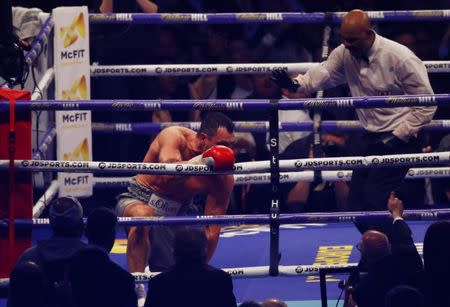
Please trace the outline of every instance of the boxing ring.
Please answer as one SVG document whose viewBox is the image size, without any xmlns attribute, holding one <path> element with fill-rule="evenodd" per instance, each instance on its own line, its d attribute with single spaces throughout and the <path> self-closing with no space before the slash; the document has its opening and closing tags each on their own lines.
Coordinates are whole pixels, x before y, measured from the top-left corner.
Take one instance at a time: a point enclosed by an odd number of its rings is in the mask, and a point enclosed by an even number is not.
<svg viewBox="0 0 450 307">
<path fill-rule="evenodd" d="M 430 106 L 450 104 L 450 94 L 399 96 L 322 98 L 320 92 L 317 98 L 268 100 L 92 100 L 44 100 L 42 94 L 52 82 L 55 73 L 51 67 L 44 75 L 30 101 L 16 101 L 14 107 L 16 113 L 34 111 L 81 110 L 123 112 L 132 111 L 172 110 L 233 111 L 267 110 L 269 122 L 236 122 L 236 132 L 269 132 L 270 156 L 268 161 L 236 163 L 233 170 L 225 173 L 235 175 L 235 185 L 271 183 L 270 214 L 251 215 L 197 216 L 136 218 L 119 218 L 119 226 L 210 224 L 224 225 L 217 250 L 210 264 L 223 268 L 233 276 L 235 292 L 238 302 L 249 299 L 262 300 L 271 296 L 287 300 L 290 306 L 319 306 L 318 274 L 321 268 L 352 268 L 359 257 L 353 246 L 359 241 L 360 235 L 351 222 L 358 221 L 387 220 L 388 212 L 356 212 L 285 214 L 279 212 L 279 185 L 285 182 L 324 180 L 331 181 L 350 181 L 352 169 L 359 168 L 395 166 L 412 166 L 405 179 L 449 177 L 450 167 L 436 167 L 436 164 L 450 165 L 450 152 L 380 156 L 322 158 L 279 160 L 278 133 L 286 131 L 313 131 L 316 145 L 322 131 L 361 131 L 361 126 L 356 121 L 321 121 L 320 111 L 329 108 L 387 108 L 407 106 Z M 0 160 L 0 171 L 29 172 L 53 172 L 57 171 L 117 175 L 131 175 L 139 173 L 156 174 L 197 175 L 207 176 L 218 174 L 206 166 L 184 164 L 140 163 L 117 161 L 62 161 L 46 159 L 49 146 L 57 139 L 56 128 L 50 125 L 30 159 Z M 222 24 L 245 23 L 328 23 L 324 30 L 323 59 L 328 53 L 329 24 L 340 22 L 343 12 L 331 13 L 242 13 L 207 14 L 89 14 L 90 24 Z M 290 73 L 302 73 L 316 63 L 274 63 L 264 64 L 152 65 L 91 66 L 91 77 L 110 77 L 176 75 L 239 74 L 268 73 L 280 67 Z M 34 206 L 32 219 L 1 219 L 2 227 L 33 228 L 33 241 L 48 235 L 48 219 L 39 218 L 45 208 L 58 194 L 58 183 L 53 180 Z M 93 123 L 93 133 L 136 134 L 152 135 L 171 125 L 181 125 L 197 131 L 199 123 Z M 422 11 L 368 12 L 371 19 L 377 22 L 397 21 L 441 21 L 450 19 L 450 10 Z M 430 221 L 438 219 L 450 219 L 450 209 L 431 209 L 427 210 L 405 210 L 404 218 L 409 221 L 418 245 Z M 25 58 L 29 65 L 39 56 L 44 41 L 51 35 L 52 20 L 49 16 Z M 294 110 L 307 109 L 314 113 L 312 122 L 279 122 L 277 110 Z M 94 177 L 95 188 L 126 188 L 131 177 Z M 425 63 L 429 73 L 450 73 L 450 61 L 430 61 Z M 125 240 L 120 233 L 111 257 L 121 265 L 125 265 L 124 248 Z M 450 131 L 450 120 L 435 120 L 423 129 L 431 131 Z M 337 286 L 338 277 L 329 277 L 329 298 L 337 298 L 340 291 Z M 156 273 L 135 274 L 136 282 L 145 282 Z M 11 103 L 1 101 L 0 112 L 11 112 Z M 8 285 L 8 279 L 1 279 L 0 285 Z M 246 246 L 237 250 L 234 246 Z"/>
</svg>

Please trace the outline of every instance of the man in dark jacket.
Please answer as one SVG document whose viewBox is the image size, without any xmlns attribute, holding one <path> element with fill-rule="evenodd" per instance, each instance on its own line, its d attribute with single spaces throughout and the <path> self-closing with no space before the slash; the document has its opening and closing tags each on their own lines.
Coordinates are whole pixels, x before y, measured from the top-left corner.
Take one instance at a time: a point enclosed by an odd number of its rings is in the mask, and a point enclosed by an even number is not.
<svg viewBox="0 0 450 307">
<path fill-rule="evenodd" d="M 43 270 L 47 283 L 45 289 L 45 302 L 49 305 L 58 305 L 71 306 L 72 301 L 69 287 L 65 274 L 69 260 L 76 252 L 87 246 L 80 239 L 83 233 L 83 210 L 81 205 L 76 198 L 69 197 L 59 197 L 50 204 L 49 217 L 51 227 L 53 235 L 48 239 L 38 241 L 36 246 L 31 247 L 22 254 L 17 263 L 18 264 L 30 261 L 39 265 Z"/>
<path fill-rule="evenodd" d="M 403 209 L 403 205 L 402 201 L 395 197 L 395 193 L 391 193 L 388 203 L 388 208 L 391 213 L 393 220 L 392 230 L 389 234 L 389 238 L 384 234 L 380 232 L 372 230 L 368 230 L 363 234 L 360 245 L 361 257 L 359 265 L 360 269 L 368 273 L 354 286 L 351 298 L 357 306 L 361 307 L 384 306 L 385 297 L 387 292 L 396 286 L 410 283 L 412 276 L 418 271 L 423 269 L 422 262 L 412 239 L 412 233 L 409 227 L 402 217 Z"/>
<path fill-rule="evenodd" d="M 437 221 L 430 225 L 427 230 L 424 238 L 423 245 L 424 272 L 420 272 L 415 276 L 414 285 L 420 289 L 424 295 L 425 301 L 425 306 L 430 307 L 450 306 L 450 301 L 448 277 L 450 274 L 450 221 L 443 221 Z"/>
<path fill-rule="evenodd" d="M 132 275 L 114 262 L 110 260 L 106 251 L 96 246 L 90 246 L 74 254 L 69 264 L 68 277 L 70 281 L 74 300 L 77 307 L 96 307 L 100 306 L 117 307 L 137 307 L 137 298 L 134 290 L 135 286 L 135 281 Z"/>
<path fill-rule="evenodd" d="M 94 210 L 88 217 L 87 221 L 86 234 L 90 246 L 76 253 L 71 259 L 69 265 L 68 276 L 71 284 L 74 300 L 78 307 L 102 306 L 115 307 L 137 307 L 137 298 L 134 290 L 135 286 L 135 281 L 133 276 L 127 271 L 112 261 L 110 259 L 108 254 L 111 250 L 115 241 L 116 233 L 117 217 L 113 211 L 107 208 L 102 207 Z"/>
<path fill-rule="evenodd" d="M 233 291 L 233 287 L 231 278 L 226 272 L 208 265 L 206 263 L 207 240 L 204 231 L 200 229 L 186 228 L 178 232 L 175 237 L 174 249 L 174 253 L 176 264 L 167 271 L 160 274 L 149 281 L 149 290 L 145 304 L 145 307 L 153 307 L 162 306 L 166 307 L 177 306 L 186 306 L 207 307 L 211 306 L 222 307 L 236 307 L 236 301 Z"/>
</svg>

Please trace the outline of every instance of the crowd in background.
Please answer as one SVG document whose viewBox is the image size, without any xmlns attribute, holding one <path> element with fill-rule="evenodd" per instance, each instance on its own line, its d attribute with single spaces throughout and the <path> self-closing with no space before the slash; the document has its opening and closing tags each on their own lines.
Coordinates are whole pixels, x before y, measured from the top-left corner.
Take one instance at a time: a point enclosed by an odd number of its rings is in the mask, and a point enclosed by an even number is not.
<svg viewBox="0 0 450 307">
<path fill-rule="evenodd" d="M 141 64 L 274 63 L 319 62 L 320 58 L 323 25 L 278 24 L 209 25 L 116 26 L 112 32 L 110 26 L 96 26 L 92 28 L 93 37 L 91 47 L 92 61 L 102 65 Z M 118 78 L 95 78 L 92 84 L 94 98 L 151 99 L 242 99 L 247 98 L 274 99 L 283 98 L 283 93 L 270 79 L 270 74 L 239 75 L 173 76 Z M 158 12 L 233 12 L 342 11 L 357 7 L 368 10 L 444 8 L 446 3 L 426 4 L 420 1 L 390 4 L 384 2 L 366 1 L 351 3 L 345 1 L 333 3 L 303 3 L 299 1 L 233 1 L 221 4 L 194 1 L 198 6 L 172 8 L 164 1 L 158 4 Z M 373 24 L 374 29 L 380 34 L 404 44 L 423 60 L 449 60 L 448 52 L 450 29 L 445 22 L 398 23 L 384 22 Z M 282 212 L 323 211 L 345 210 L 346 195 L 348 188 L 345 183 L 324 182 L 301 185 L 283 185 Z M 145 136 L 130 136 L 118 138 L 103 137 L 94 139 L 94 160 L 141 161 L 151 139 Z M 420 208 L 427 204 L 444 204 L 448 202 L 446 194 L 447 183 L 441 180 L 433 180 L 434 190 L 422 180 L 410 180 L 397 192 L 404 198 L 407 208 Z M 94 121 L 118 122 L 131 120 L 144 122 L 195 121 L 202 115 L 197 112 L 179 111 L 132 112 L 125 119 L 123 114 L 100 113 L 94 114 Z M 230 213 L 268 213 L 269 189 L 265 186 L 236 187 Z M 237 149 L 239 161 L 267 160 L 269 156 L 266 135 L 262 133 L 237 134 Z M 281 159 L 310 158 L 309 146 L 312 137 L 303 131 L 280 136 Z M 342 156 L 351 155 L 352 135 L 345 133 L 323 135 L 325 155 Z M 252 112 L 226 112 L 232 119 L 238 121 L 268 121 L 268 115 L 262 111 Z M 321 120 L 356 120 L 356 113 L 351 110 L 324 111 Z M 444 133 L 420 134 L 424 150 L 437 150 Z M 429 74 L 434 93 L 447 93 L 447 74 Z M 309 121 L 312 115 L 302 111 L 286 116 L 280 114 L 280 121 Z M 343 86 L 325 92 L 325 97 L 349 97 L 348 87 Z M 333 24 L 329 45 L 333 48 L 340 44 L 339 27 Z M 434 119 L 450 118 L 446 107 L 439 107 Z M 120 150 L 127 147 L 132 144 L 134 151 Z M 137 8 L 122 8 L 131 11 Z M 439 150 L 445 150 L 445 143 Z"/>
</svg>

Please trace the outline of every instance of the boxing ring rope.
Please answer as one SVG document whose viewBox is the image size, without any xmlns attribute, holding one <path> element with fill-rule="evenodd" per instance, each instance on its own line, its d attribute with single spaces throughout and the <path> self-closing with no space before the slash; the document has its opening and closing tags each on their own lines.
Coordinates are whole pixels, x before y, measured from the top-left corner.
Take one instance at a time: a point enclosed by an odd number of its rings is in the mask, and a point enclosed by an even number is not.
<svg viewBox="0 0 450 307">
<path fill-rule="evenodd" d="M 102 14 L 89 14 L 89 20 L 91 24 L 206 24 L 282 23 L 339 23 L 346 12 L 312 13 L 301 13 L 230 13 L 208 14 L 150 14 L 134 13 Z M 91 73 L 92 77 L 101 76 L 157 76 L 162 74 L 167 75 L 239 74 L 244 73 L 248 74 L 270 72 L 275 68 L 286 70 L 290 73 L 303 73 L 317 63 L 274 63 L 252 64 L 204 64 L 182 65 L 113 65 L 101 66 L 95 65 L 91 66 Z M 445 21 L 450 19 L 450 10 L 417 10 L 415 11 L 368 11 L 369 18 L 375 22 L 387 22 L 392 21 L 397 22 L 426 21 Z M 429 72 L 450 72 L 450 61 L 424 61 Z"/>
<path fill-rule="evenodd" d="M 24 58 L 26 63 L 31 66 L 40 54 L 45 43 L 47 41 L 54 24 L 53 20 L 51 16 L 49 16 L 41 27 L 41 28 L 38 34 L 31 44 L 31 50 L 26 53 Z"/>
<path fill-rule="evenodd" d="M 319 63 L 315 62 L 305 62 L 303 63 L 254 63 L 232 64 L 175 64 L 153 65 L 140 64 L 128 65 L 92 65 L 90 71 L 92 77 L 109 77 L 154 76 L 185 76 L 233 74 L 253 74 L 270 73 L 275 69 L 285 70 L 289 73 L 305 73 L 306 71 Z M 446 73 L 450 72 L 450 61 L 423 61 L 429 73 Z"/>
<path fill-rule="evenodd" d="M 31 100 L 38 100 L 43 98 L 43 93 L 49 86 L 53 80 L 55 75 L 54 70 L 53 68 L 49 68 L 44 74 L 38 84 L 38 86 L 34 91 L 31 97 Z"/>
<path fill-rule="evenodd" d="M 411 168 L 404 179 L 444 178 L 448 178 L 450 175 L 450 167 L 444 167 L 440 168 Z M 39 218 L 39 217 L 47 205 L 53 200 L 57 193 L 59 187 L 57 181 L 53 180 L 46 191 L 36 203 L 33 207 L 33 218 Z M 94 177 L 94 188 L 116 188 L 118 187 L 127 188 L 132 181 L 132 177 Z M 250 184 L 266 184 L 270 183 L 270 173 L 261 173 L 258 174 L 234 175 L 235 186 Z M 313 182 L 316 178 L 313 171 L 304 171 L 300 172 L 280 172 L 280 183 L 291 183 L 300 181 Z M 351 181 L 352 171 L 348 170 L 343 170 L 341 171 L 321 171 L 320 178 L 325 181 Z"/>
<path fill-rule="evenodd" d="M 34 205 L 33 208 L 33 218 L 37 218 L 41 215 L 45 208 L 47 204 L 49 204 L 56 196 L 58 192 L 59 188 L 59 186 L 57 180 L 53 180 L 48 188 L 44 193 Z"/>
<path fill-rule="evenodd" d="M 88 107 L 96 109 L 100 107 L 107 108 L 111 107 L 115 110 L 123 109 L 128 110 L 142 109 L 146 110 L 157 109 L 165 107 L 179 109 L 190 108 L 206 109 L 210 110 L 225 109 L 240 110 L 250 106 L 254 107 L 267 108 L 271 102 L 266 100 L 258 101 L 249 101 L 247 100 L 245 104 L 239 101 L 229 101 L 225 100 L 219 101 L 165 101 L 161 100 L 159 101 L 132 102 L 130 101 L 103 101 L 94 103 L 79 101 L 64 102 L 44 101 L 19 104 L 24 110 L 31 106 L 31 109 L 68 109 Z M 448 94 L 440 95 L 423 95 L 407 96 L 385 97 L 362 97 L 346 99 L 326 99 L 286 101 L 281 100 L 276 104 L 277 109 L 319 108 L 319 109 L 331 107 L 372 107 L 378 104 L 382 106 L 397 107 L 403 105 L 433 105 L 439 102 L 443 103 L 449 100 Z M 340 162 L 324 159 L 317 159 L 325 161 L 331 165 L 346 165 L 346 162 Z M 59 161 L 41 161 L 42 164 L 54 165 Z M 305 161 L 297 160 L 296 167 L 302 166 Z M 408 160 L 422 159 L 419 156 L 410 156 Z M 92 162 L 77 162 L 73 161 L 66 164 L 79 163 L 84 165 Z M 375 158 L 370 162 L 377 162 L 374 164 L 379 164 L 379 158 Z M 98 166 L 104 168 L 110 166 L 105 163 Z M 401 157 L 391 157 L 400 161 Z M 1 104 L 0 107 L 5 108 L 5 104 Z M 127 166 L 127 164 L 117 164 L 117 166 L 123 165 Z M 187 166 L 194 169 L 196 166 Z M 442 158 L 448 159 L 448 155 Z M 181 165 L 182 169 L 187 165 Z M 56 170 L 62 170 L 59 166 Z M 275 267 L 271 262 L 271 268 Z M 315 161 L 319 164 L 324 162 Z M 29 165 L 30 161 L 24 163 Z M 278 126 L 278 119 L 275 125 Z M 75 171 L 71 166 L 71 171 Z"/>
<path fill-rule="evenodd" d="M 200 100 L 127 100 L 120 99 L 112 100 L 43 100 L 25 101 L 17 100 L 16 111 L 33 110 L 60 110 L 135 111 L 174 110 L 234 111 L 259 110 L 270 109 L 272 100 L 266 99 L 222 99 Z M 281 99 L 277 101 L 277 109 L 282 110 L 344 108 L 391 108 L 413 106 L 426 106 L 445 105 L 450 103 L 450 94 L 433 94 L 431 95 L 404 95 L 382 96 L 358 97 L 315 98 L 293 99 Z M 0 111 L 9 111 L 9 104 L 4 101 L 0 101 Z"/>
<path fill-rule="evenodd" d="M 178 175 L 205 175 L 228 174 L 237 174 L 260 173 L 270 171 L 270 161 L 260 161 L 235 163 L 233 169 L 229 171 L 214 171 L 211 167 L 201 164 L 148 163 L 126 162 L 80 161 L 60 160 L 14 160 L 14 167 L 19 171 L 62 171 L 86 173 L 131 174 L 158 174 L 163 175 L 167 174 Z M 435 152 L 431 153 L 388 155 L 357 156 L 330 158 L 318 158 L 296 159 L 280 160 L 280 171 L 319 170 L 338 170 L 343 167 L 347 167 L 352 169 L 361 168 L 375 168 L 405 166 L 447 164 L 450 162 L 450 152 Z M 9 160 L 0 160 L 0 169 L 6 170 L 9 166 Z"/>
<path fill-rule="evenodd" d="M 446 178 L 450 177 L 450 167 L 437 167 L 433 168 L 410 168 L 404 179 L 410 180 L 429 178 Z M 234 185 L 259 184 L 266 184 L 270 183 L 270 173 L 256 173 L 254 174 L 240 174 L 234 175 Z M 132 180 L 132 177 L 94 177 L 94 187 L 99 188 L 124 187 L 128 187 Z M 291 183 L 300 181 L 313 182 L 315 179 L 313 171 L 303 171 L 299 172 L 280 172 L 280 183 Z M 321 171 L 321 179 L 325 181 L 350 181 L 352 176 L 352 170 L 341 170 L 339 171 Z"/>
<path fill-rule="evenodd" d="M 356 267 L 357 263 L 351 263 L 347 264 L 321 265 L 279 265 L 279 276 L 289 277 L 300 276 L 318 276 L 321 269 L 335 269 L 344 268 L 351 269 Z M 269 266 L 258 266 L 256 267 L 248 267 L 226 268 L 222 268 L 222 270 L 229 274 L 233 278 L 248 278 L 267 277 L 271 276 Z M 152 278 L 161 273 L 159 272 L 146 272 L 144 273 L 131 273 L 135 278 L 136 283 L 143 283 L 147 282 Z M 1 280 L 0 283 L 1 286 Z"/>
<path fill-rule="evenodd" d="M 250 224 L 267 224 L 270 220 L 269 215 L 240 215 L 232 216 L 222 215 L 212 216 L 174 217 L 118 218 L 118 225 L 123 226 L 174 225 L 196 225 L 200 224 L 204 225 L 217 224 L 223 225 Z M 326 222 L 339 222 L 386 220 L 390 218 L 390 214 L 384 211 L 372 211 L 370 212 L 353 212 L 327 213 L 291 214 L 279 214 L 279 224 Z M 356 264 L 352 263 L 350 264 L 320 265 L 291 265 L 287 266 L 281 265 L 278 266 L 278 275 L 283 276 L 302 276 L 318 275 L 321 269 L 328 268 L 353 268 Z M 425 220 L 448 219 L 450 216 L 450 209 L 434 209 L 430 210 L 405 210 L 403 216 L 409 220 Z M 258 267 L 226 268 L 222 269 L 230 274 L 233 278 L 246 277 L 267 277 L 271 275 L 269 266 L 260 266 Z M 18 228 L 25 227 L 48 227 L 49 223 L 49 219 L 43 219 L 21 220 L 19 219 L 15 222 Z M 133 274 L 137 283 L 144 283 L 159 273 L 146 273 L 135 273 Z M 8 286 L 9 280 L 3 278 L 0 282 L 0 287 Z M 8 221 L 3 219 L 2 224 L 7 225 Z"/>
<path fill-rule="evenodd" d="M 200 127 L 200 122 L 170 122 L 158 123 L 136 122 L 122 122 L 118 123 L 94 122 L 92 128 L 93 133 L 104 134 L 126 134 L 149 135 L 157 133 L 170 126 L 182 126 L 197 131 Z M 322 121 L 320 125 L 321 132 L 347 132 L 354 131 L 361 132 L 365 130 L 358 121 L 343 120 L 341 121 Z M 264 133 L 269 131 L 269 123 L 264 121 L 234 121 L 235 132 L 249 132 Z M 312 131 L 314 125 L 310 120 L 303 122 L 279 122 L 279 132 L 306 131 Z M 433 120 L 422 128 L 423 131 L 450 131 L 450 120 Z"/>
<path fill-rule="evenodd" d="M 56 129 L 54 125 L 50 125 L 47 129 L 46 133 L 45 134 L 42 138 L 40 142 L 38 147 L 33 154 L 33 159 L 36 160 L 40 160 L 44 159 L 48 150 L 48 146 L 53 143 L 54 140 L 56 136 Z"/>
<path fill-rule="evenodd" d="M 118 225 L 123 227 L 140 226 L 183 225 L 234 225 L 249 224 L 266 225 L 270 223 L 270 216 L 267 214 L 252 214 L 248 215 L 214 215 L 182 216 L 162 217 L 164 216 L 152 217 L 118 217 Z M 278 220 L 280 224 L 335 223 L 345 223 L 359 221 L 365 222 L 370 221 L 388 221 L 391 217 L 390 213 L 386 211 L 356 211 L 354 212 L 327 212 L 284 214 L 280 214 Z M 440 219 L 450 219 L 450 209 L 427 209 L 425 210 L 404 210 L 403 214 L 404 220 L 417 221 L 426 221 Z M 32 219 L 15 219 L 16 228 L 28 228 L 49 227 L 49 218 L 34 218 Z M 1 219 L 2 225 L 8 225 L 8 219 Z"/>
<path fill-rule="evenodd" d="M 157 13 L 151 14 L 141 13 L 89 14 L 89 20 L 90 24 L 229 24 L 270 23 L 303 23 L 314 24 L 327 22 L 330 23 L 339 23 L 347 12 L 328 12 L 324 13 L 320 12 L 307 13 L 303 12 L 296 12 L 272 13 L 262 12 L 260 13 L 211 13 L 207 14 L 187 13 Z M 397 22 L 430 21 L 446 21 L 450 20 L 450 10 L 400 10 L 398 11 L 367 11 L 370 20 L 374 22 Z"/>
<path fill-rule="evenodd" d="M 352 268 L 356 267 L 357 263 L 349 263 L 347 264 L 319 265 L 279 265 L 279 275 L 284 277 L 307 276 L 318 276 L 321 269 Z M 266 277 L 270 277 L 269 266 L 258 266 L 254 267 L 247 267 L 225 268 L 221 268 L 233 278 L 245 278 Z M 136 283 L 145 283 L 161 272 L 146 272 L 144 273 L 132 273 Z M 0 281 L 0 288 L 5 288 L 9 286 L 9 278 L 2 278 Z"/>
</svg>

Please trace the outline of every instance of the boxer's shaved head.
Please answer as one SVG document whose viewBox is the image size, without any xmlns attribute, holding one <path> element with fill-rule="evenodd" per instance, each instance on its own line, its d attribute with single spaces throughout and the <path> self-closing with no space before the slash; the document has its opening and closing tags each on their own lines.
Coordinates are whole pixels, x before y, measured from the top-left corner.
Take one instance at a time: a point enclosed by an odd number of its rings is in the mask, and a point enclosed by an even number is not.
<svg viewBox="0 0 450 307">
<path fill-rule="evenodd" d="M 201 151 L 204 151 L 216 145 L 223 145 L 229 147 L 233 145 L 234 141 L 234 125 L 232 121 L 229 117 L 222 113 L 218 112 L 211 112 L 206 115 L 203 119 L 199 131 L 197 132 L 197 136 L 201 143 Z"/>
<path fill-rule="evenodd" d="M 209 136 L 213 136 L 216 134 L 219 127 L 223 127 L 230 133 L 234 132 L 234 124 L 230 118 L 224 114 L 219 112 L 211 112 L 206 114 L 206 116 L 202 119 L 200 128 L 198 132 L 202 133 L 202 132 L 207 134 Z"/>
<path fill-rule="evenodd" d="M 364 11 L 360 10 L 352 10 L 345 15 L 342 21 L 340 26 L 341 34 L 342 41 L 345 47 L 350 51 L 353 56 L 358 57 L 364 57 L 372 45 L 374 40 L 374 33 L 371 28 L 371 24 L 368 15 Z"/>
</svg>

